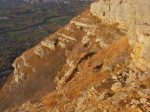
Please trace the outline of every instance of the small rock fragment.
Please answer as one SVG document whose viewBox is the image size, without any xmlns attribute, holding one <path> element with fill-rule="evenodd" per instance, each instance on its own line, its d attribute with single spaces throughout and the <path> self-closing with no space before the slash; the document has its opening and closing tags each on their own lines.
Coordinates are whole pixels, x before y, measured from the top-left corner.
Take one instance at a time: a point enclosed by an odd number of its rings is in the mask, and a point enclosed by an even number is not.
<svg viewBox="0 0 150 112">
<path fill-rule="evenodd" d="M 140 103 L 145 104 L 147 100 L 148 99 L 142 98 L 140 99 Z"/>
<path fill-rule="evenodd" d="M 137 77 L 135 73 L 130 73 L 129 77 L 126 79 L 126 84 L 128 84 L 136 80 Z"/>
<path fill-rule="evenodd" d="M 117 82 L 113 84 L 111 88 L 111 89 L 113 92 L 117 92 L 121 90 L 122 86 L 123 85 L 119 82 Z"/>
<path fill-rule="evenodd" d="M 131 105 L 132 104 L 138 105 L 140 102 L 138 100 L 134 99 L 132 99 L 131 101 Z"/>
</svg>

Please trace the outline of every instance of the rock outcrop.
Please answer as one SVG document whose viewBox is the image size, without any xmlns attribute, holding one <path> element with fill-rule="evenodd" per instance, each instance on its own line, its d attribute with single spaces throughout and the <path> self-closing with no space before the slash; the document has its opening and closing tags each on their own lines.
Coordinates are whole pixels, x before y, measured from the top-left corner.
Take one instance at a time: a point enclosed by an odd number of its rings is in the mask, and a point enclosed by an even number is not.
<svg viewBox="0 0 150 112">
<path fill-rule="evenodd" d="M 132 54 L 133 62 L 136 66 L 142 69 L 150 68 L 150 56 L 149 52 L 150 46 L 150 14 L 149 12 L 150 8 L 150 4 L 149 0 L 126 0 L 99 0 L 99 1 L 92 4 L 90 9 L 93 15 L 97 16 L 107 23 L 118 23 L 122 29 L 126 30 L 128 34 L 128 36 L 130 40 L 131 45 L 134 47 L 134 50 Z"/>
<path fill-rule="evenodd" d="M 9 112 L 14 112 L 18 111 L 21 112 L 25 111 L 30 112 L 150 112 L 150 68 L 149 64 L 150 60 L 149 56 L 149 33 L 150 25 L 149 16 L 150 3 L 146 0 L 139 1 L 133 0 L 99 0 L 92 4 L 90 10 L 87 10 L 75 18 L 66 26 L 44 40 L 36 46 L 22 54 L 22 56 L 18 57 L 13 64 L 14 68 L 14 72 L 0 92 L 0 104 L 5 104 L 0 106 L 0 111 Z"/>
</svg>

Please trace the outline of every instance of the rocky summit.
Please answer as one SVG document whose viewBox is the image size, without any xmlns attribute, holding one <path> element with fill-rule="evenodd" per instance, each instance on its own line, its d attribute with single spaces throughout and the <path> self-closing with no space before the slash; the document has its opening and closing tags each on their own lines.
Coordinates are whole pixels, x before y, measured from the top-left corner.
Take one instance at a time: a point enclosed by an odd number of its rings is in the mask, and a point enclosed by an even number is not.
<svg viewBox="0 0 150 112">
<path fill-rule="evenodd" d="M 34 47 L 24 53 L 13 62 L 14 71 L 0 91 L 0 112 L 150 112 L 150 52 L 149 54 L 150 46 L 150 4 L 149 0 L 98 0 L 90 5 L 90 9 L 85 10 L 82 14 L 72 19 L 70 23 L 52 35 L 51 35 Z"/>
</svg>

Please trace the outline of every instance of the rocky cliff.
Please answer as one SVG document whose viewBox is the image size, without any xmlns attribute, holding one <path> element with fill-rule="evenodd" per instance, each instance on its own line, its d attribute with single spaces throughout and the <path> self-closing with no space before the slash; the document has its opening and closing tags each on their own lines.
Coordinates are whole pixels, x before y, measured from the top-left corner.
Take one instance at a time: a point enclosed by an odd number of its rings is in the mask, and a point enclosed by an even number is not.
<svg viewBox="0 0 150 112">
<path fill-rule="evenodd" d="M 141 1 L 131 0 L 99 0 L 91 5 L 90 10 L 86 10 L 81 14 L 73 19 L 69 24 L 44 40 L 36 46 L 22 54 L 21 56 L 16 59 L 13 65 L 14 67 L 14 72 L 2 89 L 0 93 L 0 111 L 9 112 L 60 112 L 150 112 L 150 90 L 149 51 L 149 33 L 150 13 L 149 15 L 150 3 L 146 0 Z"/>
<path fill-rule="evenodd" d="M 150 5 L 149 0 L 126 0 L 99 0 L 99 1 L 92 4 L 90 9 L 93 15 L 97 16 L 104 20 L 105 22 L 112 23 L 119 23 L 119 26 L 127 31 L 127 34 L 129 38 L 131 44 L 134 48 L 134 53 L 132 54 L 133 62 L 136 66 L 142 69 L 145 69 L 150 67 L 150 56 L 149 52 L 150 46 L 149 41 L 150 43 L 150 15 L 149 11 L 150 9 Z"/>
</svg>

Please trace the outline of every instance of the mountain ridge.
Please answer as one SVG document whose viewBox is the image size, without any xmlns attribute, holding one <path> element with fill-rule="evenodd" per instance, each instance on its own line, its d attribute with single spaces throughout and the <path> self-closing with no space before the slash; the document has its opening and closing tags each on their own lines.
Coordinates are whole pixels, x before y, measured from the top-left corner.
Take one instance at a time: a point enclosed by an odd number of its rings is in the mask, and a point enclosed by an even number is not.
<svg viewBox="0 0 150 112">
<path fill-rule="evenodd" d="M 15 69 L 11 79 L 5 84 L 0 93 L 0 103 L 6 105 L 1 105 L 0 109 L 6 112 L 24 111 L 31 112 L 109 112 L 146 112 L 150 111 L 150 100 L 149 102 L 150 94 L 150 86 L 149 79 L 150 81 L 149 68 L 149 60 L 145 61 L 149 55 L 148 51 L 149 47 L 149 33 L 144 31 L 150 31 L 148 25 L 145 30 L 141 30 L 141 24 L 137 23 L 137 18 L 143 19 L 144 23 L 148 23 L 149 17 L 147 14 L 148 8 L 143 14 L 143 11 L 138 12 L 136 18 L 131 18 L 130 20 L 137 25 L 130 25 L 126 27 L 122 27 L 122 23 L 128 25 L 128 18 L 127 21 L 120 20 L 127 12 L 120 12 L 117 10 L 132 8 L 133 12 L 128 12 L 129 16 L 138 11 L 136 7 L 131 6 L 140 6 L 142 2 L 134 2 L 130 3 L 130 0 L 125 1 L 123 0 L 100 0 L 91 4 L 91 8 L 83 12 L 83 13 L 71 20 L 69 24 L 44 40 L 36 46 L 22 54 L 23 55 L 16 59 L 13 65 Z M 147 7 L 149 4 L 147 0 L 143 0 L 142 7 Z M 146 15 L 146 18 L 141 18 L 141 15 Z M 146 25 L 143 23 L 142 27 Z M 131 29 L 136 28 L 134 31 Z M 119 17 L 119 21 L 115 21 L 118 19 Z"/>
</svg>

